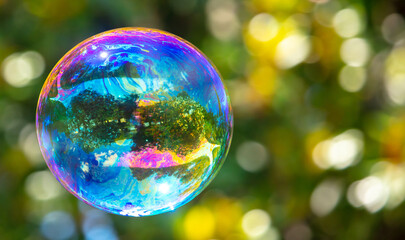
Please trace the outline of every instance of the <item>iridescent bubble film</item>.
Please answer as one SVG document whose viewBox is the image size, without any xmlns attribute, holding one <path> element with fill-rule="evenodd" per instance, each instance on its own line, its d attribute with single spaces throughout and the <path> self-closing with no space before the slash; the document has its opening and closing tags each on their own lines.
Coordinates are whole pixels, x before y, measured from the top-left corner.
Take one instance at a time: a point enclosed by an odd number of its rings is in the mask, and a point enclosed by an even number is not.
<svg viewBox="0 0 405 240">
<path fill-rule="evenodd" d="M 219 74 L 211 62 L 195 47 L 181 38 L 162 31 L 140 28 L 123 28 L 102 33 L 85 40 L 70 51 L 58 62 L 46 80 L 40 95 L 37 110 L 37 133 L 43 155 L 51 171 L 64 187 L 78 198 L 93 206 L 115 214 L 138 216 L 152 215 L 173 210 L 191 200 L 205 188 L 217 173 L 227 154 L 232 134 L 232 114 L 229 99 Z"/>
</svg>

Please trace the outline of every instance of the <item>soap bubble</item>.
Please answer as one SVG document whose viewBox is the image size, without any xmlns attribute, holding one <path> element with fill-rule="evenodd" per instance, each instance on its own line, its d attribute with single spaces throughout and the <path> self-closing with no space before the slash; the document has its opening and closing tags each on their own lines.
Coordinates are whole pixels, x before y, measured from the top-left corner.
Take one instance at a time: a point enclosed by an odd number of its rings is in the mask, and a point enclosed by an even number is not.
<svg viewBox="0 0 405 240">
<path fill-rule="evenodd" d="M 211 62 L 195 47 L 183 39 L 163 31 L 141 28 L 124 28 L 113 30 L 96 35 L 82 42 L 67 53 L 56 65 L 46 80 L 40 95 L 37 110 L 37 133 L 43 155 L 52 173 L 66 189 L 78 198 L 88 204 L 111 213 L 133 216 L 153 215 L 173 210 L 191 200 L 205 188 L 217 173 L 226 157 L 232 135 L 233 118 L 229 98 L 218 72 Z"/>
</svg>

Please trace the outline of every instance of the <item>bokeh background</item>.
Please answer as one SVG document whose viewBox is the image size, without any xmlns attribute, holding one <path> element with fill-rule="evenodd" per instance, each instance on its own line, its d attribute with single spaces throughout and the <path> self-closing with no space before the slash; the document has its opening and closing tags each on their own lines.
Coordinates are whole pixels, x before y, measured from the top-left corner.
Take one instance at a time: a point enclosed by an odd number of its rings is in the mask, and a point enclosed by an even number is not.
<svg viewBox="0 0 405 240">
<path fill-rule="evenodd" d="M 405 147 L 405 2 L 401 0 L 152 0 L 145 1 L 104 0 L 0 0 L 0 239 L 92 239 L 96 240 L 133 239 L 255 239 L 260 240 L 359 239 L 405 239 Z M 66 52 L 81 41 L 102 31 L 125 26 L 153 27 L 169 31 L 195 44 L 214 62 L 222 74 L 230 94 L 235 116 L 234 137 L 228 157 L 218 176 L 202 194 L 190 203 L 173 212 L 151 217 L 133 218 L 108 214 L 81 203 L 61 187 L 48 170 L 39 150 L 35 132 L 35 109 L 41 87 L 51 69 Z"/>
</svg>

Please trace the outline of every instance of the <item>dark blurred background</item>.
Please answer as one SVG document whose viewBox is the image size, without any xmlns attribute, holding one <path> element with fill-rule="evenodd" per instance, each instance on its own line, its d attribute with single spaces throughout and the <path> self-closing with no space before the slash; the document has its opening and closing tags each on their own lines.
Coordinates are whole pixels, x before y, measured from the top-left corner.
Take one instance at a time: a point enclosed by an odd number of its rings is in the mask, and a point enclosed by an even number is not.
<svg viewBox="0 0 405 240">
<path fill-rule="evenodd" d="M 0 239 L 58 239 L 90 239 L 94 240 L 135 239 L 254 239 L 258 240 L 361 239 L 405 239 L 405 147 L 405 2 L 401 0 L 204 0 L 0 0 Z M 106 30 L 128 26 L 154 27 L 171 32 L 195 44 L 212 60 L 221 72 L 230 94 L 235 116 L 234 137 L 227 160 L 215 180 L 198 198 L 173 212 L 151 217 L 133 218 L 108 214 L 83 204 L 63 189 L 48 170 L 39 150 L 35 132 L 35 112 L 38 95 L 48 73 L 63 55 L 82 40 Z"/>
</svg>

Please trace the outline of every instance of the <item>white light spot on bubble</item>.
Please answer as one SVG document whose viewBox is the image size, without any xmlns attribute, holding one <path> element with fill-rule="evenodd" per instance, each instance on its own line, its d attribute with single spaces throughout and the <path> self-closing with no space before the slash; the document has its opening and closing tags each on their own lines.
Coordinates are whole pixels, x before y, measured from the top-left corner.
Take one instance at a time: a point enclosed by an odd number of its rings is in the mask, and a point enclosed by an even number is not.
<svg viewBox="0 0 405 240">
<path fill-rule="evenodd" d="M 107 58 L 108 54 L 107 52 L 101 52 L 100 55 L 100 57 L 104 59 Z"/>
<path fill-rule="evenodd" d="M 362 154 L 363 148 L 363 135 L 361 131 L 355 129 L 351 129 L 331 139 L 326 140 L 318 143 L 314 149 L 313 154 L 313 159 L 315 164 L 321 168 L 325 169 L 332 168 L 338 169 L 342 169 L 346 168 L 355 164 L 359 161 Z"/>
<path fill-rule="evenodd" d="M 313 213 L 318 216 L 321 217 L 328 215 L 336 206 L 341 196 L 342 192 L 342 186 L 340 182 L 336 180 L 325 180 L 316 187 L 311 196 L 310 202 L 310 206 Z"/>
<path fill-rule="evenodd" d="M 340 50 L 340 54 L 342 59 L 347 65 L 355 67 L 359 67 L 363 66 L 367 63 L 369 59 L 371 54 L 370 47 L 368 43 L 365 39 L 359 38 L 352 38 L 354 39 L 349 39 L 343 42 L 343 43 Z"/>
<path fill-rule="evenodd" d="M 242 221 L 242 228 L 245 233 L 250 237 L 259 237 L 263 235 L 269 230 L 271 223 L 271 219 L 269 215 L 266 211 L 259 209 L 255 209 L 248 212 L 243 216 Z"/>
<path fill-rule="evenodd" d="M 278 22 L 274 17 L 269 14 L 265 13 L 261 13 L 253 17 L 249 23 L 248 31 L 253 37 L 259 41 L 265 42 L 270 40 L 276 36 L 279 30 L 279 26 Z"/>
<path fill-rule="evenodd" d="M 45 63 L 43 57 L 39 53 L 32 51 L 21 53 L 15 53 L 7 57 L 2 63 L 1 67 L 1 71 L 5 81 L 9 84 L 14 87 L 22 87 L 26 86 L 34 79 L 40 76 L 43 72 L 45 68 Z"/>
<path fill-rule="evenodd" d="M 333 25 L 336 31 L 341 37 L 348 38 L 353 37 L 360 33 L 363 29 L 363 24 L 359 14 L 356 10 L 352 9 L 343 9 L 336 14 L 333 19 Z"/>
<path fill-rule="evenodd" d="M 282 69 L 286 69 L 291 68 L 299 64 L 307 58 L 309 54 L 311 49 L 311 45 L 310 40 L 307 36 L 300 34 L 295 34 L 286 38 L 279 43 L 276 49 L 275 56 L 275 60 L 278 67 Z"/>
<path fill-rule="evenodd" d="M 100 165 L 104 166 L 102 167 L 107 167 L 112 166 L 117 163 L 118 155 L 112 150 L 107 151 L 109 152 L 94 153 L 94 154 L 96 161 L 98 161 Z"/>
<path fill-rule="evenodd" d="M 88 163 L 86 163 L 82 162 L 80 167 L 81 169 L 84 173 L 88 173 L 89 171 L 89 167 Z"/>
<path fill-rule="evenodd" d="M 104 167 L 111 166 L 113 166 L 116 162 L 118 158 L 118 155 L 112 151 L 110 149 L 109 153 L 109 157 L 108 155 L 107 159 L 103 164 Z"/>
<path fill-rule="evenodd" d="M 170 185 L 167 183 L 163 183 L 158 186 L 158 191 L 163 194 L 166 194 L 170 192 Z"/>
</svg>

